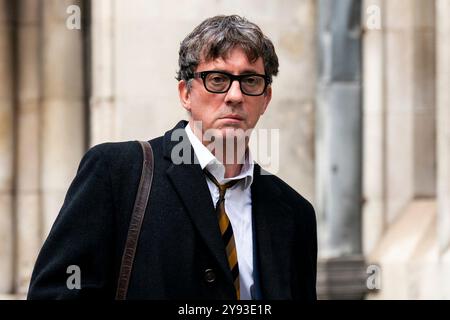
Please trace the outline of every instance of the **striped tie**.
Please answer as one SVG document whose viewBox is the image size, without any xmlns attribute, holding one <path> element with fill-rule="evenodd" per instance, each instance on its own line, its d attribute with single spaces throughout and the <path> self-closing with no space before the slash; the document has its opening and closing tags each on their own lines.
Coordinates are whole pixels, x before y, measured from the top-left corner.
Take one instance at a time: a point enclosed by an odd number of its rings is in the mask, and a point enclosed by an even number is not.
<svg viewBox="0 0 450 320">
<path fill-rule="evenodd" d="M 222 237 L 226 250 L 227 257 L 229 266 L 231 271 L 238 300 L 240 299 L 239 269 L 238 265 L 237 254 L 234 236 L 232 226 L 225 211 L 225 205 L 224 201 L 225 193 L 227 189 L 232 187 L 242 179 L 236 180 L 231 181 L 223 185 L 219 184 L 212 174 L 206 170 L 204 170 L 206 176 L 218 187 L 219 191 L 219 198 L 216 204 L 216 213 L 218 217 L 219 225 Z"/>
</svg>

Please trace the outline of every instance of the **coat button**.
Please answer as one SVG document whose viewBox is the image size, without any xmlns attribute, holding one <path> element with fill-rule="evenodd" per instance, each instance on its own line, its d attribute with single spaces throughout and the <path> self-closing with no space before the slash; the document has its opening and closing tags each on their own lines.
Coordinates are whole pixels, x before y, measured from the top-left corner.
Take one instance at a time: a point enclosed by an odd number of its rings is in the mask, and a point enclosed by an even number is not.
<svg viewBox="0 0 450 320">
<path fill-rule="evenodd" d="M 216 279 L 216 275 L 213 269 L 206 269 L 204 273 L 204 278 L 206 282 L 211 283 L 215 281 Z"/>
</svg>

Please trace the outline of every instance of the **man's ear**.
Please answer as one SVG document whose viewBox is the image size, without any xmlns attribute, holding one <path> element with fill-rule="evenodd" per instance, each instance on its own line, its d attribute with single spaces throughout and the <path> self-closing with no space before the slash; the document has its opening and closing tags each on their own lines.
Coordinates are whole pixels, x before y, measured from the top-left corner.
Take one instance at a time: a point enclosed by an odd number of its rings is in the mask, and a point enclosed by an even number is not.
<svg viewBox="0 0 450 320">
<path fill-rule="evenodd" d="M 179 98 L 182 105 L 189 113 L 191 111 L 190 100 L 190 91 L 189 91 L 187 82 L 184 80 L 180 80 L 178 84 Z"/>
<path fill-rule="evenodd" d="M 270 86 L 268 86 L 264 95 L 264 105 L 261 111 L 260 115 L 263 115 L 265 112 L 271 100 L 272 96 L 272 87 Z"/>
</svg>

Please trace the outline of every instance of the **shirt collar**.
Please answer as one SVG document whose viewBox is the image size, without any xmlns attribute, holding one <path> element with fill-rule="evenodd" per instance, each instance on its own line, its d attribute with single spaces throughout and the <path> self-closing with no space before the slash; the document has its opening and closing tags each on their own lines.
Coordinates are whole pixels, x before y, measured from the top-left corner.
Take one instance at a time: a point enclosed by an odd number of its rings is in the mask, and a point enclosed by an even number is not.
<svg viewBox="0 0 450 320">
<path fill-rule="evenodd" d="M 185 128 L 186 133 L 191 144 L 194 150 L 196 156 L 203 171 L 206 168 L 217 180 L 220 184 L 224 184 L 232 180 L 244 179 L 244 188 L 248 188 L 252 184 L 253 178 L 254 164 L 250 149 L 248 147 L 246 154 L 244 162 L 240 174 L 235 177 L 229 178 L 224 178 L 225 170 L 224 166 L 202 143 L 198 138 L 193 132 L 191 128 L 189 122 Z"/>
</svg>

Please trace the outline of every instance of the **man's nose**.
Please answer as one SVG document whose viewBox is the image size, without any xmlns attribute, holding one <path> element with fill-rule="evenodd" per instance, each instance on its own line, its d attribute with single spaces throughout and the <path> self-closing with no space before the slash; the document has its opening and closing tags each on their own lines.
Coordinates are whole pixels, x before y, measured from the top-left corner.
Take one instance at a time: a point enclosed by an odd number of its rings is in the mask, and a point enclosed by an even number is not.
<svg viewBox="0 0 450 320">
<path fill-rule="evenodd" d="M 239 81 L 236 80 L 232 82 L 231 86 L 226 95 L 225 100 L 226 103 L 238 103 L 242 102 L 243 98 L 243 94 L 240 88 L 240 86 Z"/>
</svg>

